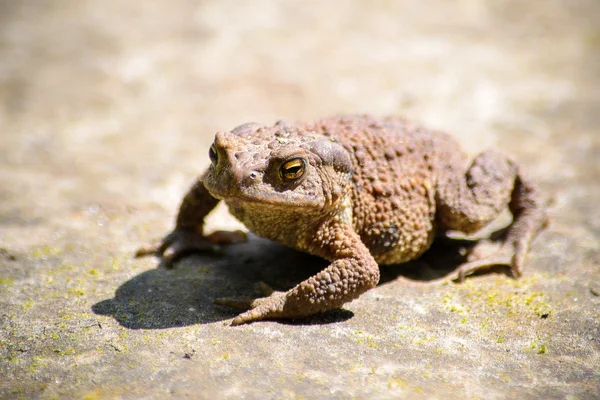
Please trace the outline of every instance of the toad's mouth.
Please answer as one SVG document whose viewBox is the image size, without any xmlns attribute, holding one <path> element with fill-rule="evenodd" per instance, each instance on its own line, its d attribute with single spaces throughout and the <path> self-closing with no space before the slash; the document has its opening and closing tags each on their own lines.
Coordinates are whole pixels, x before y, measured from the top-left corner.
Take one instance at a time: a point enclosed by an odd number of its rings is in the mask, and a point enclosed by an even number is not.
<svg viewBox="0 0 600 400">
<path fill-rule="evenodd" d="M 205 185 L 210 195 L 217 199 L 224 201 L 227 205 L 239 208 L 243 208 L 247 205 L 253 207 L 262 205 L 270 207 L 313 209 L 321 209 L 325 206 L 318 200 L 318 196 L 305 195 L 289 192 L 262 192 L 257 195 L 245 193 L 239 190 L 235 190 L 235 192 L 229 191 L 225 193 L 219 191 Z"/>
</svg>

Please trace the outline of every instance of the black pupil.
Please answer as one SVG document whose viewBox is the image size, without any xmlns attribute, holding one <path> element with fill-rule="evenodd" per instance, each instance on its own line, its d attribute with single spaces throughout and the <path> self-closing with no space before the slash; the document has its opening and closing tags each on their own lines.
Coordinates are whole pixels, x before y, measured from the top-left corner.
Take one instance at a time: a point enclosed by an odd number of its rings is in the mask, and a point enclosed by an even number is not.
<svg viewBox="0 0 600 400">
<path fill-rule="evenodd" d="M 294 160 L 296 161 L 291 161 L 284 165 L 282 169 L 283 175 L 286 179 L 294 179 L 298 178 L 303 175 L 305 164 L 300 160 Z"/>
<path fill-rule="evenodd" d="M 295 175 L 301 170 L 302 166 L 300 165 L 295 165 L 297 166 L 293 166 L 286 169 L 286 172 L 289 174 Z"/>
<path fill-rule="evenodd" d="M 216 162 L 218 158 L 218 156 L 214 147 L 214 145 L 210 147 L 209 152 L 209 158 L 214 162 Z"/>
</svg>

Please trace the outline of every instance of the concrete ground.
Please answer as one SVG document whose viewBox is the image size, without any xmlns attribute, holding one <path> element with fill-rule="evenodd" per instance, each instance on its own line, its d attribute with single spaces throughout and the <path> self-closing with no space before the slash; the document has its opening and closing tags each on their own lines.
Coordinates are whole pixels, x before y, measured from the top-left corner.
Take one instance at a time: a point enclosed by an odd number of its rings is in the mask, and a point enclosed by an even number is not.
<svg viewBox="0 0 600 400">
<path fill-rule="evenodd" d="M 0 0 L 0 398 L 249 398 L 438 398 L 600 399 L 600 5 L 596 0 L 316 1 L 170 1 Z M 237 311 L 211 304 L 215 297 L 258 295 L 256 284 L 262 280 L 279 289 L 287 289 L 324 266 L 323 261 L 256 238 L 229 248 L 221 255 L 190 255 L 172 271 L 157 267 L 157 260 L 131 257 L 138 245 L 169 232 L 181 196 L 208 163 L 207 152 L 214 133 L 249 121 L 304 120 L 340 113 L 399 114 L 454 133 L 471 155 L 492 146 L 517 158 L 550 198 L 551 225 L 534 243 L 523 278 L 516 281 L 498 272 L 470 278 L 464 284 L 440 283 L 432 279 L 452 270 L 461 258 L 456 245 L 442 243 L 422 259 L 404 266 L 385 267 L 381 284 L 342 309 L 297 322 L 261 322 L 233 328 L 228 325 Z M 222 207 L 211 217 L 208 229 L 232 229 L 240 227 Z"/>
</svg>

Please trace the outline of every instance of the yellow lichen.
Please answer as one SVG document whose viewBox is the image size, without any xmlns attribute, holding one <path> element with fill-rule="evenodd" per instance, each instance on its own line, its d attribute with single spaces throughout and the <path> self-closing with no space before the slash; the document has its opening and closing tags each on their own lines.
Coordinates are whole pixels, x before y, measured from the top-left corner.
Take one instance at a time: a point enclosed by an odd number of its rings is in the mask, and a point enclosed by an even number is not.
<svg viewBox="0 0 600 400">
<path fill-rule="evenodd" d="M 78 296 L 80 297 L 84 295 L 85 294 L 84 290 L 80 289 L 69 289 L 68 292 L 69 294 L 73 294 Z"/>
<path fill-rule="evenodd" d="M 407 386 L 407 383 L 403 380 L 400 378 L 390 378 L 388 381 L 388 388 L 392 389 L 395 388 L 403 388 Z"/>
<path fill-rule="evenodd" d="M 58 248 L 50 246 L 51 245 L 45 245 L 40 248 L 34 250 L 33 255 L 34 258 L 45 258 L 48 256 L 54 256 L 58 255 L 62 253 L 62 250 Z"/>
</svg>

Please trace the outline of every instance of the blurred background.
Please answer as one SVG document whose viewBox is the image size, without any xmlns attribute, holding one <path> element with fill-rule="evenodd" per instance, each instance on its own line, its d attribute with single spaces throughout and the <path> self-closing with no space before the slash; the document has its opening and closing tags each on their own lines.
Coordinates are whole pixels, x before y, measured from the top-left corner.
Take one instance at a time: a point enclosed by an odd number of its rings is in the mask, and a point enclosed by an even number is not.
<svg viewBox="0 0 600 400">
<path fill-rule="evenodd" d="M 500 398 L 510 390 L 510 398 L 592 396 L 600 389 L 599 297 L 600 189 L 600 0 L 373 0 L 369 1 L 221 0 L 0 0 L 0 323 L 0 396 L 101 398 L 109 392 L 118 397 L 181 393 L 225 397 L 258 397 L 280 384 L 288 391 L 275 392 L 275 398 L 305 394 L 365 398 L 424 393 L 424 397 Z M 190 258 L 174 271 L 156 268 L 156 259 L 132 260 L 133 251 L 142 243 L 168 232 L 183 194 L 208 163 L 208 148 L 216 133 L 250 121 L 270 124 L 280 119 L 298 121 L 345 113 L 404 116 L 453 134 L 472 155 L 492 146 L 516 158 L 552 200 L 550 227 L 535 244 L 523 281 L 488 275 L 473 280 L 475 284 L 439 286 L 397 277 L 351 303 L 345 317 L 333 324 L 291 325 L 266 322 L 232 330 L 222 322 L 236 314 L 211 305 L 211 299 L 225 294 L 251 295 L 254 282 L 288 273 L 264 274 L 265 254 L 280 254 L 255 238 L 225 259 Z M 211 219 L 207 230 L 239 227 L 222 208 Z M 257 262 L 240 264 L 240 257 Z"/>
</svg>

